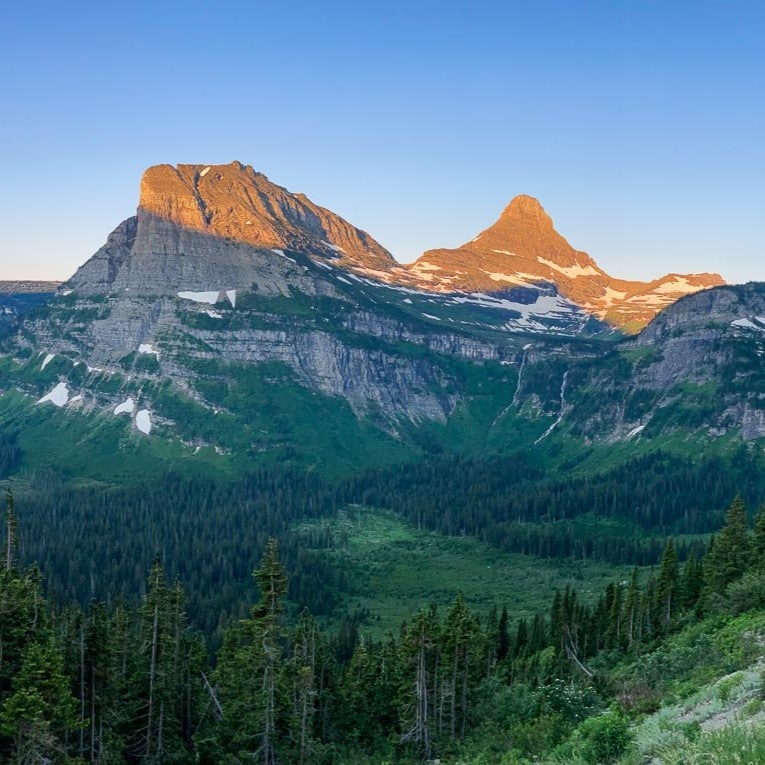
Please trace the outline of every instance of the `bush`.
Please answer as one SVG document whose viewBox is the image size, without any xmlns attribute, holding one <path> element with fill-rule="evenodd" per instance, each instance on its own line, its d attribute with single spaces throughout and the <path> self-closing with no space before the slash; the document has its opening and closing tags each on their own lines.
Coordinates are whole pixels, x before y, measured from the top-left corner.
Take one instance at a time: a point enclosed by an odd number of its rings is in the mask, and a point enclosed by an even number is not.
<svg viewBox="0 0 765 765">
<path fill-rule="evenodd" d="M 585 720 L 577 730 L 577 736 L 582 742 L 581 752 L 587 762 L 595 764 L 613 763 L 625 752 L 631 740 L 630 724 L 628 719 L 620 710 L 612 708 L 605 714 Z"/>
</svg>

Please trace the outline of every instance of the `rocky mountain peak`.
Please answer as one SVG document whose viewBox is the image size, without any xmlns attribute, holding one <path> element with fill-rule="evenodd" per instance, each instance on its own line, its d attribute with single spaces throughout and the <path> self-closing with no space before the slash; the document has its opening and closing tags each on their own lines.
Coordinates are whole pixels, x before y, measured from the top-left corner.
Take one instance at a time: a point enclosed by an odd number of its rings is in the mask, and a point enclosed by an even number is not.
<svg viewBox="0 0 765 765">
<path fill-rule="evenodd" d="M 528 221 L 537 221 L 541 224 L 552 229 L 553 225 L 552 220 L 546 212 L 538 199 L 532 196 L 521 194 L 514 197 L 505 208 L 500 216 L 500 220 L 513 220 L 522 219 Z"/>
<path fill-rule="evenodd" d="M 67 286 L 86 293 L 123 292 L 167 295 L 178 291 L 218 289 L 224 286 L 243 288 L 266 281 L 270 291 L 287 289 L 280 276 L 278 290 L 272 277 L 282 250 L 295 250 L 340 267 L 370 269 L 384 273 L 396 265 L 392 255 L 366 233 L 301 194 L 293 194 L 250 167 L 236 161 L 226 165 L 178 164 L 153 166 L 141 178 L 138 213 L 118 226 L 104 245 L 72 278 Z"/>
<path fill-rule="evenodd" d="M 410 273 L 421 281 L 423 288 L 441 292 L 445 289 L 487 293 L 500 292 L 514 286 L 552 284 L 565 297 L 611 325 L 634 333 L 644 326 L 662 309 L 683 295 L 725 283 L 718 274 L 667 275 L 650 282 L 626 281 L 610 276 L 585 252 L 577 250 L 555 229 L 552 219 L 535 197 L 520 194 L 512 199 L 495 223 L 458 248 L 429 250 L 410 267 Z"/>
<path fill-rule="evenodd" d="M 138 215 L 140 227 L 143 218 L 158 218 L 194 230 L 263 248 L 283 248 L 312 251 L 338 261 L 344 265 L 386 269 L 396 265 L 393 257 L 368 234 L 356 228 L 332 212 L 315 204 L 303 194 L 294 194 L 270 181 L 266 176 L 235 160 L 227 165 L 160 165 L 149 168 L 142 177 Z"/>
</svg>

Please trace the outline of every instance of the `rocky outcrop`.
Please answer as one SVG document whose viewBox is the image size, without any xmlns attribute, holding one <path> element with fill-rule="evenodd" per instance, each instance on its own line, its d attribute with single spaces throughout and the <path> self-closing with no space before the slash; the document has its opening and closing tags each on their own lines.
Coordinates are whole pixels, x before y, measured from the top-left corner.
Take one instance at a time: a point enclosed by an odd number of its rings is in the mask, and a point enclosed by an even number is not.
<svg viewBox="0 0 765 765">
<path fill-rule="evenodd" d="M 552 220 L 535 198 L 522 195 L 513 199 L 493 225 L 459 248 L 430 250 L 408 268 L 410 276 L 425 290 L 493 293 L 513 285 L 532 285 L 554 282 L 562 295 L 606 322 L 629 332 L 634 332 L 646 325 L 658 312 L 684 295 L 724 283 L 718 274 L 669 275 L 648 283 L 616 279 L 604 272 L 587 253 L 576 250 L 555 230 Z"/>
</svg>

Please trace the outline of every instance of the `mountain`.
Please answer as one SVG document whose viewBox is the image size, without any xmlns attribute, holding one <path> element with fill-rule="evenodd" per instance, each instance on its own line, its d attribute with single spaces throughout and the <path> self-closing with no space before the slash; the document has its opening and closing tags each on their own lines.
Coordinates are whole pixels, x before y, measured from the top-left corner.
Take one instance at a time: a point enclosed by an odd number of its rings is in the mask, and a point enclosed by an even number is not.
<svg viewBox="0 0 765 765">
<path fill-rule="evenodd" d="M 513 199 L 496 222 L 469 242 L 455 249 L 429 250 L 408 269 L 424 290 L 496 293 L 509 285 L 523 286 L 553 283 L 563 296 L 609 324 L 631 333 L 641 329 L 660 311 L 681 296 L 725 283 L 718 274 L 669 274 L 651 282 L 628 281 L 614 278 L 605 273 L 587 253 L 575 250 L 555 229 L 552 220 L 535 198 L 523 195 Z"/>
<path fill-rule="evenodd" d="M 60 282 L 29 281 L 0 281 L 0 337 L 11 332 L 16 326 L 21 317 L 49 299 L 60 286 Z"/>
<path fill-rule="evenodd" d="M 369 235 L 304 197 L 281 188 L 250 168 L 234 163 L 223 166 L 189 165 L 151 167 L 143 177 L 137 214 L 118 225 L 105 244 L 51 299 L 28 315 L 0 355 L 0 418 L 31 464 L 55 464 L 68 475 L 110 476 L 174 468 L 239 471 L 261 462 L 284 462 L 341 472 L 447 454 L 546 454 L 550 465 L 612 453 L 615 442 L 629 450 L 726 434 L 726 442 L 761 437 L 757 370 L 743 388 L 732 371 L 758 355 L 760 305 L 757 288 L 719 287 L 683 298 L 660 314 L 640 335 L 628 339 L 591 313 L 603 291 L 630 284 L 633 295 L 669 301 L 671 277 L 654 287 L 610 280 L 586 254 L 572 250 L 534 199 L 519 197 L 472 250 L 434 251 L 410 267 L 401 266 Z M 724 408 L 708 407 L 713 391 L 723 394 Z M 625 317 L 639 304 L 626 301 L 619 307 Z M 512 246 L 523 258 L 494 252 Z"/>
</svg>

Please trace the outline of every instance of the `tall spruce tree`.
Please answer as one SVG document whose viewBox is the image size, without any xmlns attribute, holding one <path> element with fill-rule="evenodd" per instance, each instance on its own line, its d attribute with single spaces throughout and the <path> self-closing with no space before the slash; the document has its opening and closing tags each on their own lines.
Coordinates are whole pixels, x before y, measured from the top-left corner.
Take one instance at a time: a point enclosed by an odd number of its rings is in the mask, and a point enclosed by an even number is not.
<svg viewBox="0 0 765 765">
<path fill-rule="evenodd" d="M 725 526 L 716 537 L 704 560 L 705 590 L 708 603 L 716 596 L 722 596 L 727 586 L 740 577 L 751 563 L 751 545 L 748 533 L 747 511 L 741 496 L 737 494 L 726 513 Z"/>
<path fill-rule="evenodd" d="M 279 760 L 279 751 L 288 746 L 284 739 L 290 705 L 284 683 L 282 644 L 283 631 L 282 618 L 287 587 L 287 575 L 279 559 L 276 540 L 269 539 L 260 564 L 253 574 L 260 592 L 260 599 L 251 610 L 251 618 L 228 630 L 219 657 L 215 678 L 222 715 L 213 735 L 203 743 L 211 762 L 243 761 L 265 765 L 275 765 Z M 306 673 L 298 682 L 307 703 L 312 691 L 313 679 Z"/>
</svg>

